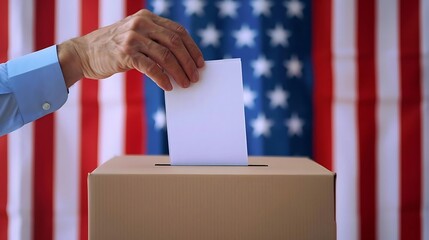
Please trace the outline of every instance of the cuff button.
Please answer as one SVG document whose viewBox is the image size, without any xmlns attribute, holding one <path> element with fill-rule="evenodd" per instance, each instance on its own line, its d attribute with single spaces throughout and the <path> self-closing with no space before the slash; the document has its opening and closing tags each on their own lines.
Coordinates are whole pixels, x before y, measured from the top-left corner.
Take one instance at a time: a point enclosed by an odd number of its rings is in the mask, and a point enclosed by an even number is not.
<svg viewBox="0 0 429 240">
<path fill-rule="evenodd" d="M 45 102 L 42 106 L 43 110 L 47 111 L 48 110 L 52 107 L 51 106 L 49 103 Z"/>
</svg>

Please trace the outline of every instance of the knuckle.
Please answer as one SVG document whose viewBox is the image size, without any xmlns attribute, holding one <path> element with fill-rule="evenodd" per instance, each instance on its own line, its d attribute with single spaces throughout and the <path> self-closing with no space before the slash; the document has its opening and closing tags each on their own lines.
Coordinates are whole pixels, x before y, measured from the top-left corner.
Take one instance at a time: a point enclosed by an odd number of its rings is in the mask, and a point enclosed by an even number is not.
<svg viewBox="0 0 429 240">
<path fill-rule="evenodd" d="M 166 49 L 168 48 L 163 48 L 161 51 L 161 61 L 167 63 L 171 62 L 173 57 L 173 55 L 170 50 Z"/>
<path fill-rule="evenodd" d="M 176 32 L 180 35 L 182 36 L 187 34 L 187 30 L 181 25 L 179 23 L 176 27 Z"/>
<path fill-rule="evenodd" d="M 141 16 L 136 16 L 130 19 L 130 29 L 133 30 L 137 30 L 142 28 L 143 26 L 144 28 L 145 18 Z"/>
<path fill-rule="evenodd" d="M 170 36 L 170 41 L 171 45 L 177 47 L 182 45 L 182 42 L 180 36 L 178 34 L 172 33 Z"/>
<path fill-rule="evenodd" d="M 144 41 L 143 46 L 144 48 L 148 50 L 149 49 L 150 49 L 154 48 L 155 44 L 155 42 L 145 39 L 147 41 Z"/>
<path fill-rule="evenodd" d="M 134 32 L 129 32 L 125 37 L 123 43 L 122 42 L 122 47 L 123 51 L 127 54 L 132 54 L 135 50 L 137 44 L 137 40 Z"/>
<path fill-rule="evenodd" d="M 159 71 L 159 68 L 158 67 L 154 62 L 150 61 L 146 66 L 146 74 L 149 75 L 157 75 Z"/>
<path fill-rule="evenodd" d="M 137 15 L 147 16 L 152 14 L 152 12 L 147 9 L 143 9 L 139 10 L 136 14 Z"/>
</svg>

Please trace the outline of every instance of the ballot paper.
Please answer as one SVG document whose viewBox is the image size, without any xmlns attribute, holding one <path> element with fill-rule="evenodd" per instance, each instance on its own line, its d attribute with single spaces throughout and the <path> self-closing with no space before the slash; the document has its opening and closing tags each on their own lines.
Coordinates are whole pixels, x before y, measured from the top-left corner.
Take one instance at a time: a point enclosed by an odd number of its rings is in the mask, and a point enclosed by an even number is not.
<svg viewBox="0 0 429 240">
<path fill-rule="evenodd" d="M 173 90 L 165 93 L 166 114 L 169 154 L 172 165 L 248 165 L 244 111 L 241 59 L 227 59 L 223 60 L 206 61 L 205 67 L 200 70 L 200 80 L 187 88 L 181 88 L 172 80 Z"/>
</svg>

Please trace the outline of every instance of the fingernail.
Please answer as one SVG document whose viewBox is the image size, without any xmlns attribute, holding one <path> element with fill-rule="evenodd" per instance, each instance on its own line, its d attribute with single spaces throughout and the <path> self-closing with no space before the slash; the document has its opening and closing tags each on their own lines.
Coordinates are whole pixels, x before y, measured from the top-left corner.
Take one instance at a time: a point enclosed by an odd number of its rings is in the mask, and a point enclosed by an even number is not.
<svg viewBox="0 0 429 240">
<path fill-rule="evenodd" d="M 171 84 L 172 83 L 168 83 L 165 87 L 165 91 L 171 91 L 173 88 Z"/>
<path fill-rule="evenodd" d="M 183 85 L 184 88 L 188 88 L 190 86 L 190 82 L 189 81 L 185 81 Z"/>
<path fill-rule="evenodd" d="M 205 64 L 204 59 L 201 57 L 199 57 L 197 61 L 198 67 L 200 68 L 204 66 Z"/>
<path fill-rule="evenodd" d="M 199 74 L 198 70 L 195 70 L 192 77 L 191 81 L 194 83 L 198 81 L 199 79 Z"/>
</svg>

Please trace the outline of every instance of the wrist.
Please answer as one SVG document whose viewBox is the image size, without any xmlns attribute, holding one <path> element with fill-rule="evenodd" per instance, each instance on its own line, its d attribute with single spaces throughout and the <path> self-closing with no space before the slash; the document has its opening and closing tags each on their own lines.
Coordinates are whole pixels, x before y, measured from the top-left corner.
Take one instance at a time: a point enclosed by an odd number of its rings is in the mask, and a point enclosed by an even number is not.
<svg viewBox="0 0 429 240">
<path fill-rule="evenodd" d="M 78 52 L 77 48 L 77 44 L 75 39 L 71 39 L 62 43 L 57 46 L 57 50 L 59 62 L 62 70 L 66 86 L 68 88 L 70 87 L 79 80 L 84 77 L 82 68 L 81 59 Z"/>
</svg>

